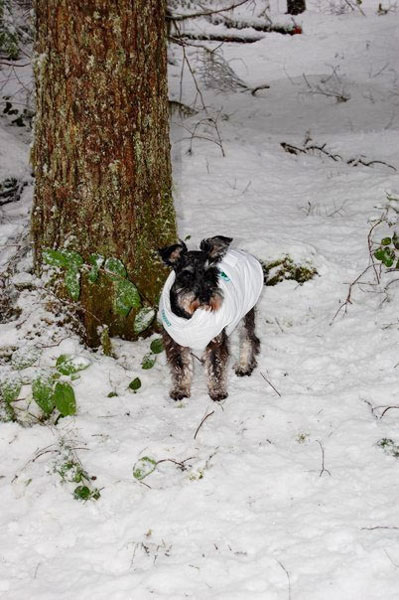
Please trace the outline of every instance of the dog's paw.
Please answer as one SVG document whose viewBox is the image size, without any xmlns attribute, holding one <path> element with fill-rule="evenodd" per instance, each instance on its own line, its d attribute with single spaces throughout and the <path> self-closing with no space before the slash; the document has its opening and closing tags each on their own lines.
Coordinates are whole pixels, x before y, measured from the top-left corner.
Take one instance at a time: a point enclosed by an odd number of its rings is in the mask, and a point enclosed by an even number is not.
<svg viewBox="0 0 399 600">
<path fill-rule="evenodd" d="M 246 365 L 245 367 L 239 364 L 236 365 L 234 371 L 235 369 L 235 374 L 240 377 L 249 376 L 250 376 L 257 365 L 256 360 L 249 365 Z"/>
<path fill-rule="evenodd" d="M 190 391 L 179 388 L 175 388 L 170 391 L 170 396 L 173 400 L 177 401 L 181 400 L 185 398 L 189 398 L 190 396 Z"/>
<path fill-rule="evenodd" d="M 209 394 L 212 400 L 218 402 L 223 400 L 228 397 L 228 392 L 226 391 L 219 391 L 217 392 L 210 392 Z"/>
</svg>

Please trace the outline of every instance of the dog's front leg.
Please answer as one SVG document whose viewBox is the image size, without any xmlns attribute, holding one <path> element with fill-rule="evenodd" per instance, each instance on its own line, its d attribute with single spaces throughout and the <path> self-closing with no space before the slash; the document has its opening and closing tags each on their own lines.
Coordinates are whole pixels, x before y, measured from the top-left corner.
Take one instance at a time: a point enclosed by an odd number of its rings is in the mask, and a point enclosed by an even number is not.
<svg viewBox="0 0 399 600">
<path fill-rule="evenodd" d="M 260 341 L 255 332 L 255 308 L 252 308 L 244 317 L 240 333 L 240 356 L 238 361 L 235 366 L 235 373 L 239 376 L 249 376 L 257 365 L 256 357 L 260 350 Z"/>
<path fill-rule="evenodd" d="M 190 391 L 193 372 L 192 356 L 189 348 L 181 346 L 174 341 L 165 330 L 162 333 L 167 359 L 171 372 L 173 386 L 170 392 L 170 397 L 176 400 L 180 400 L 186 397 L 190 397 Z"/>
<path fill-rule="evenodd" d="M 211 398 L 215 401 L 219 401 L 227 397 L 228 395 L 226 387 L 227 387 L 227 364 L 229 355 L 228 342 L 227 336 L 224 330 L 208 344 L 205 353 L 205 364 L 208 380 L 208 391 Z"/>
</svg>

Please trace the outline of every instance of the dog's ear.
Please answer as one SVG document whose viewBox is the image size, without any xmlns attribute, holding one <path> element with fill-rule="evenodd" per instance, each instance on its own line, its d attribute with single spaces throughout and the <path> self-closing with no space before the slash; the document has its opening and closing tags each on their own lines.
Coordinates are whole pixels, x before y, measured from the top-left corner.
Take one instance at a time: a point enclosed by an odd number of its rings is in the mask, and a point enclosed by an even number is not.
<svg viewBox="0 0 399 600">
<path fill-rule="evenodd" d="M 168 266 L 175 268 L 178 264 L 180 262 L 181 256 L 187 252 L 187 247 L 185 243 L 180 240 L 179 243 L 166 247 L 158 249 L 158 251 L 164 263 Z"/>
<path fill-rule="evenodd" d="M 207 238 L 201 241 L 200 248 L 203 252 L 207 253 L 209 261 L 212 263 L 218 262 L 223 258 L 227 251 L 229 246 L 234 239 L 228 237 L 222 236 L 216 236 L 211 238 Z"/>
</svg>

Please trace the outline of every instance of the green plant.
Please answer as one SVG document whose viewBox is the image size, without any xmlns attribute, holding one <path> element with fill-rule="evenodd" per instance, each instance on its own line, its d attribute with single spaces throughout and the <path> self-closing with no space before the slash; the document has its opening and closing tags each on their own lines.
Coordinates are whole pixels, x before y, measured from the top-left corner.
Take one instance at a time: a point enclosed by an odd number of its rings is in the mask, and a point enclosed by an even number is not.
<svg viewBox="0 0 399 600">
<path fill-rule="evenodd" d="M 19 56 L 19 39 L 12 12 L 12 4 L 10 0 L 0 0 L 0 52 L 6 56 L 10 60 L 17 60 Z"/>
<path fill-rule="evenodd" d="M 79 377 L 78 373 L 83 370 L 87 369 L 90 365 L 90 361 L 84 357 L 61 354 L 56 361 L 55 368 L 50 371 L 39 374 L 32 382 L 32 395 L 35 402 L 41 409 L 46 417 L 50 417 L 56 408 L 62 417 L 69 416 L 76 414 L 76 400 L 74 391 L 72 386 L 72 382 Z M 64 376 L 64 380 L 60 381 L 61 375 Z"/>
<path fill-rule="evenodd" d="M 80 484 L 73 488 L 73 494 L 74 498 L 82 501 L 93 500 L 98 500 L 101 495 L 100 491 L 97 487 L 93 487 L 92 482 L 96 480 L 96 476 L 90 476 L 86 470 L 83 467 L 73 448 L 67 444 L 61 443 L 62 462 L 55 463 L 54 471 L 60 476 L 63 483 L 67 483 Z"/>
<path fill-rule="evenodd" d="M 20 393 L 22 386 L 22 382 L 18 374 L 11 372 L 4 375 L 0 381 L 0 420 L 7 422 L 8 421 L 16 421 L 17 419 L 16 413 L 13 404 L 17 399 Z"/>
<path fill-rule="evenodd" d="M 377 446 L 381 448 L 385 453 L 395 458 L 399 458 L 399 444 L 397 443 L 393 440 L 389 438 L 383 438 L 377 442 Z"/>
<path fill-rule="evenodd" d="M 145 355 L 142 360 L 141 364 L 142 368 L 147 370 L 152 368 L 155 364 L 156 360 L 156 355 L 161 353 L 164 350 L 162 338 L 155 338 L 150 345 L 150 352 Z"/>
<path fill-rule="evenodd" d="M 296 264 L 290 256 L 286 255 L 280 259 L 268 262 L 260 260 L 264 275 L 264 282 L 266 286 L 273 286 L 285 280 L 295 280 L 301 285 L 313 278 L 318 274 L 316 269 L 309 264 L 302 265 Z"/>
<path fill-rule="evenodd" d="M 395 231 L 392 236 L 387 236 L 381 239 L 380 245 L 374 252 L 374 256 L 377 260 L 382 262 L 387 268 L 399 269 L 399 237 L 396 231 Z"/>
<path fill-rule="evenodd" d="M 128 388 L 132 390 L 135 394 L 137 390 L 141 388 L 141 382 L 140 378 L 137 377 L 131 381 L 128 386 Z"/>
<path fill-rule="evenodd" d="M 59 418 L 76 414 L 77 408 L 75 394 L 72 383 L 80 377 L 79 372 L 88 368 L 90 364 L 89 360 L 81 356 L 75 356 L 63 354 L 58 357 L 54 367 L 44 370 L 35 370 L 33 376 L 31 370 L 24 374 L 23 370 L 32 366 L 39 356 L 38 352 L 22 349 L 18 349 L 12 354 L 11 361 L 12 367 L 4 371 L 0 383 L 0 420 L 5 421 L 13 420 L 25 425 L 27 413 L 36 421 L 45 421 L 54 415 L 56 423 Z M 39 408 L 42 415 L 38 417 L 29 412 L 30 398 Z M 19 399 L 20 392 L 23 384 L 31 387 L 31 395 L 27 393 L 27 398 Z M 25 401 L 24 407 L 18 407 L 18 415 L 15 406 L 16 401 L 20 402 Z"/>
<path fill-rule="evenodd" d="M 82 256 L 74 251 L 47 248 L 43 250 L 43 262 L 52 267 L 64 269 L 64 281 L 67 292 L 74 301 L 78 301 L 80 297 L 82 273 L 86 273 L 90 283 L 95 285 L 101 273 L 112 282 L 113 294 L 113 308 L 115 313 L 121 316 L 127 317 L 132 308 L 138 310 L 134 322 L 134 330 L 137 335 L 148 329 L 154 319 L 156 312 L 155 308 L 150 306 L 142 306 L 140 294 L 135 284 L 128 279 L 126 269 L 122 261 L 114 257 L 106 258 L 96 253 L 89 255 L 89 263 L 84 263 Z M 112 355 L 112 348 L 106 339 L 102 337 L 103 352 L 108 355 Z"/>
<path fill-rule="evenodd" d="M 152 473 L 155 469 L 157 465 L 157 461 L 147 456 L 144 456 L 138 460 L 135 464 L 133 468 L 133 477 L 140 481 Z"/>
</svg>

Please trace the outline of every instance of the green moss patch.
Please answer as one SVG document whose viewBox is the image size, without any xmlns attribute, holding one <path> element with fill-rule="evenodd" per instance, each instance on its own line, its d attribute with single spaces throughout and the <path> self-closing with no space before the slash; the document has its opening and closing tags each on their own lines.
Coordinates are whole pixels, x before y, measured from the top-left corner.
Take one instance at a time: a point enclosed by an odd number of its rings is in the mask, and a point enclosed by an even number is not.
<svg viewBox="0 0 399 600">
<path fill-rule="evenodd" d="M 264 275 L 264 282 L 266 286 L 274 286 L 285 280 L 294 280 L 301 285 L 318 274 L 316 269 L 308 263 L 303 265 L 296 264 L 290 256 L 286 255 L 283 258 L 268 262 L 260 260 Z"/>
</svg>

